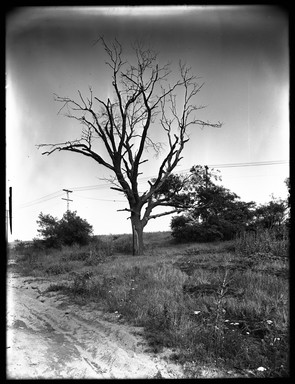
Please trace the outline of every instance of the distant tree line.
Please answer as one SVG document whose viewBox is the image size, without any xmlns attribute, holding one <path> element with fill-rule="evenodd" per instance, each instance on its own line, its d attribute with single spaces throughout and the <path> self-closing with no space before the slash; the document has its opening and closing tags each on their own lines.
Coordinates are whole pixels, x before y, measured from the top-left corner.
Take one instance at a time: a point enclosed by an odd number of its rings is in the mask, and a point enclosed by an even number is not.
<svg viewBox="0 0 295 384">
<path fill-rule="evenodd" d="M 254 202 L 244 202 L 233 192 L 221 185 L 221 177 L 218 170 L 204 166 L 196 165 L 191 168 L 189 174 L 183 176 L 172 174 L 165 180 L 153 198 L 168 202 L 167 204 L 179 207 L 179 215 L 172 217 L 171 224 L 172 236 L 178 241 L 191 241 L 208 242 L 234 239 L 236 235 L 249 231 L 257 232 L 261 229 L 275 229 L 279 237 L 281 229 L 290 228 L 290 181 L 288 177 L 285 181 L 288 191 L 288 196 L 285 200 L 273 197 L 268 203 L 258 205 Z M 89 243 L 92 237 L 93 227 L 85 220 L 78 216 L 76 211 L 67 211 L 60 220 L 48 214 L 40 213 L 37 220 L 39 237 L 33 240 L 34 246 L 45 248 L 58 248 L 64 245 L 70 246 L 74 244 L 85 245 Z M 26 245 L 22 242 L 17 242 L 17 247 L 21 249 Z"/>
<path fill-rule="evenodd" d="M 172 236 L 179 241 L 195 241 L 208 242 L 218 240 L 229 240 L 234 238 L 238 234 L 245 231 L 256 231 L 260 229 L 275 229 L 279 232 L 283 226 L 289 226 L 290 197 L 285 200 L 272 197 L 271 201 L 265 204 L 258 205 L 254 202 L 244 202 L 240 200 L 239 196 L 222 186 L 217 184 L 217 181 L 221 181 L 221 177 L 217 175 L 215 170 L 200 166 L 193 166 L 190 171 L 190 175 L 182 178 L 182 190 L 183 194 L 182 199 L 186 198 L 190 203 L 190 207 L 180 215 L 173 217 L 171 222 Z M 174 176 L 173 184 L 178 180 L 180 185 L 181 176 Z M 285 181 L 290 194 L 290 182 L 288 177 Z M 166 187 L 165 193 L 170 189 Z"/>
</svg>

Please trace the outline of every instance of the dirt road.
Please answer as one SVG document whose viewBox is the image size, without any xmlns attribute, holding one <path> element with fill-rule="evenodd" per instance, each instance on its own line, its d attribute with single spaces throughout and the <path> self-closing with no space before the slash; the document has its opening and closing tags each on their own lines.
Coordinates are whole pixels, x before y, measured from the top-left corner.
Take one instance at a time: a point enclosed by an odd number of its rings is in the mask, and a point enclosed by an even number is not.
<svg viewBox="0 0 295 384">
<path fill-rule="evenodd" d="M 89 304 L 82 307 L 71 303 L 67 297 L 58 292 L 43 293 L 53 280 L 20 277 L 17 273 L 9 271 L 7 279 L 7 378 L 16 379 L 42 378 L 46 379 L 65 378 L 151 378 L 155 377 L 172 378 L 182 377 L 182 372 L 180 367 L 167 362 L 161 358 L 144 352 L 146 345 L 140 334 L 141 329 L 117 323 Z"/>
</svg>

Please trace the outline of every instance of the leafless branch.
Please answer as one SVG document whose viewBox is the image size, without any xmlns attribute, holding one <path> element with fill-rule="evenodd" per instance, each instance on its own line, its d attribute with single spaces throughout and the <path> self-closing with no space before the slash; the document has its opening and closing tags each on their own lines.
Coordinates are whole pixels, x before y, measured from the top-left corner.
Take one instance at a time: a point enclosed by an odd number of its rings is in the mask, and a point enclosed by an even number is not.
<svg viewBox="0 0 295 384">
<path fill-rule="evenodd" d="M 152 219 L 156 219 L 156 218 L 164 216 L 173 214 L 174 213 L 179 213 L 179 209 L 174 209 L 172 210 L 167 212 L 151 215 L 148 217 L 148 220 Z"/>
<path fill-rule="evenodd" d="M 125 210 L 133 213 L 144 226 L 150 219 L 178 212 L 181 206 L 177 206 L 177 201 L 162 197 L 155 199 L 162 186 L 172 173 L 181 160 L 185 145 L 189 139 L 188 130 L 192 125 L 220 128 L 222 123 L 212 123 L 199 119 L 197 112 L 205 106 L 197 106 L 194 102 L 195 98 L 204 86 L 204 82 L 199 83 L 199 78 L 193 75 L 191 69 L 185 63 L 179 62 L 179 78 L 169 80 L 171 73 L 171 63 L 160 65 L 157 59 L 158 53 L 150 49 L 146 49 L 142 43 L 138 42 L 133 46 L 135 57 L 135 62 L 128 62 L 123 59 L 123 51 L 121 43 L 116 39 L 112 43 L 108 43 L 102 35 L 93 44 L 100 42 L 106 55 L 106 64 L 110 70 L 113 91 L 112 100 L 103 98 L 93 94 L 91 86 L 86 97 L 79 89 L 75 100 L 66 96 L 54 95 L 54 100 L 61 105 L 57 114 L 64 112 L 65 116 L 82 125 L 80 139 L 53 144 L 39 144 L 37 148 L 47 148 L 42 154 L 50 155 L 56 151 L 70 151 L 85 155 L 111 170 L 116 177 L 109 180 L 113 189 L 125 194 L 128 200 L 130 208 Z M 149 189 L 141 195 L 138 191 L 138 177 L 141 173 L 140 166 L 149 159 L 143 159 L 145 150 L 152 150 L 156 156 L 162 153 L 166 152 L 159 166 L 156 178 L 149 182 Z M 153 126 L 163 130 L 166 135 L 165 143 L 155 140 L 151 130 Z M 160 205 L 173 207 L 172 211 L 155 215 L 151 214 L 153 208 Z M 106 155 L 97 152 L 100 147 L 95 145 L 98 139 L 106 150 Z M 140 219 L 140 210 L 146 206 L 144 217 Z"/>
</svg>

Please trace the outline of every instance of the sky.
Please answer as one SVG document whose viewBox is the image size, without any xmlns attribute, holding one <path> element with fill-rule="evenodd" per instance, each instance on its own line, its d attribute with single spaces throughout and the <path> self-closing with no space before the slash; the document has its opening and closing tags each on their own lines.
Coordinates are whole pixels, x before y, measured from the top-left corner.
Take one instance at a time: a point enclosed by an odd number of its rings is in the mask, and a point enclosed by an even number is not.
<svg viewBox="0 0 295 384">
<path fill-rule="evenodd" d="M 284 181 L 289 175 L 289 64 L 288 17 L 280 7 L 266 6 L 194 6 L 56 7 L 21 7 L 7 14 L 6 21 L 6 193 L 8 202 L 8 188 L 13 187 L 13 233 L 8 235 L 8 240 L 30 240 L 37 236 L 37 221 L 40 211 L 60 219 L 67 209 L 67 194 L 63 189 L 71 190 L 69 208 L 91 224 L 95 234 L 109 234 L 132 233 L 128 212 L 117 212 L 127 206 L 123 195 L 111 189 L 106 179 L 110 176 L 110 172 L 92 159 L 70 152 L 57 152 L 45 157 L 37 144 L 62 142 L 78 138 L 82 126 L 58 112 L 61 106 L 54 100 L 54 94 L 76 98 L 78 89 L 87 96 L 88 86 L 92 87 L 94 94 L 106 100 L 111 96 L 111 74 L 105 63 L 106 58 L 102 46 L 93 43 L 102 35 L 110 43 L 115 37 L 120 41 L 128 57 L 132 59 L 131 44 L 140 39 L 157 52 L 160 63 L 170 62 L 175 66 L 181 58 L 205 84 L 197 98 L 198 105 L 207 105 L 199 113 L 199 119 L 223 123 L 222 129 L 194 126 L 189 130 L 190 139 L 183 152 L 183 158 L 176 168 L 177 173 L 187 172 L 193 165 L 208 165 L 220 170 L 222 185 L 238 195 L 244 201 L 254 201 L 258 204 L 269 202 L 272 196 L 285 198 L 288 192 Z M 162 157 L 156 158 L 148 151 L 149 162 L 145 164 L 140 180 L 140 189 L 145 192 L 148 178 L 156 175 Z M 150 221 L 144 231 L 170 231 L 171 215 Z M 158 126 L 151 127 L 153 134 L 163 140 Z M 176 74 L 172 71 L 172 81 Z"/>
</svg>

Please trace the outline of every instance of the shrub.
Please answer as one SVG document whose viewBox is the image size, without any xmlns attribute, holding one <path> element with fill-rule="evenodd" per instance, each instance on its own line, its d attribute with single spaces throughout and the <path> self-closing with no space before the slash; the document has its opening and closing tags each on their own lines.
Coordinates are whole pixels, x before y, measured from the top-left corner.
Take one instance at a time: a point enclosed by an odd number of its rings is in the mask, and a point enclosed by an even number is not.
<svg viewBox="0 0 295 384">
<path fill-rule="evenodd" d="M 181 242 L 192 241 L 207 242 L 223 240 L 224 236 L 222 228 L 216 224 L 202 223 L 191 221 L 187 218 L 182 216 L 178 217 L 173 217 L 171 225 L 172 231 L 172 235 L 177 241 Z"/>
<path fill-rule="evenodd" d="M 59 248 L 63 245 L 71 245 L 75 244 L 84 245 L 88 244 L 91 238 L 92 230 L 92 226 L 88 222 L 77 215 L 76 212 L 67 211 L 63 216 L 61 220 L 56 219 L 50 215 L 45 215 L 41 212 L 38 218 L 37 223 L 39 226 L 38 232 L 43 238 L 42 242 L 45 247 L 49 248 Z"/>
<path fill-rule="evenodd" d="M 58 229 L 57 233 L 59 240 L 62 244 L 69 245 L 75 244 L 84 245 L 88 244 L 90 240 L 92 231 L 92 226 L 88 222 L 77 215 L 76 212 L 67 211 L 59 222 Z"/>
</svg>

